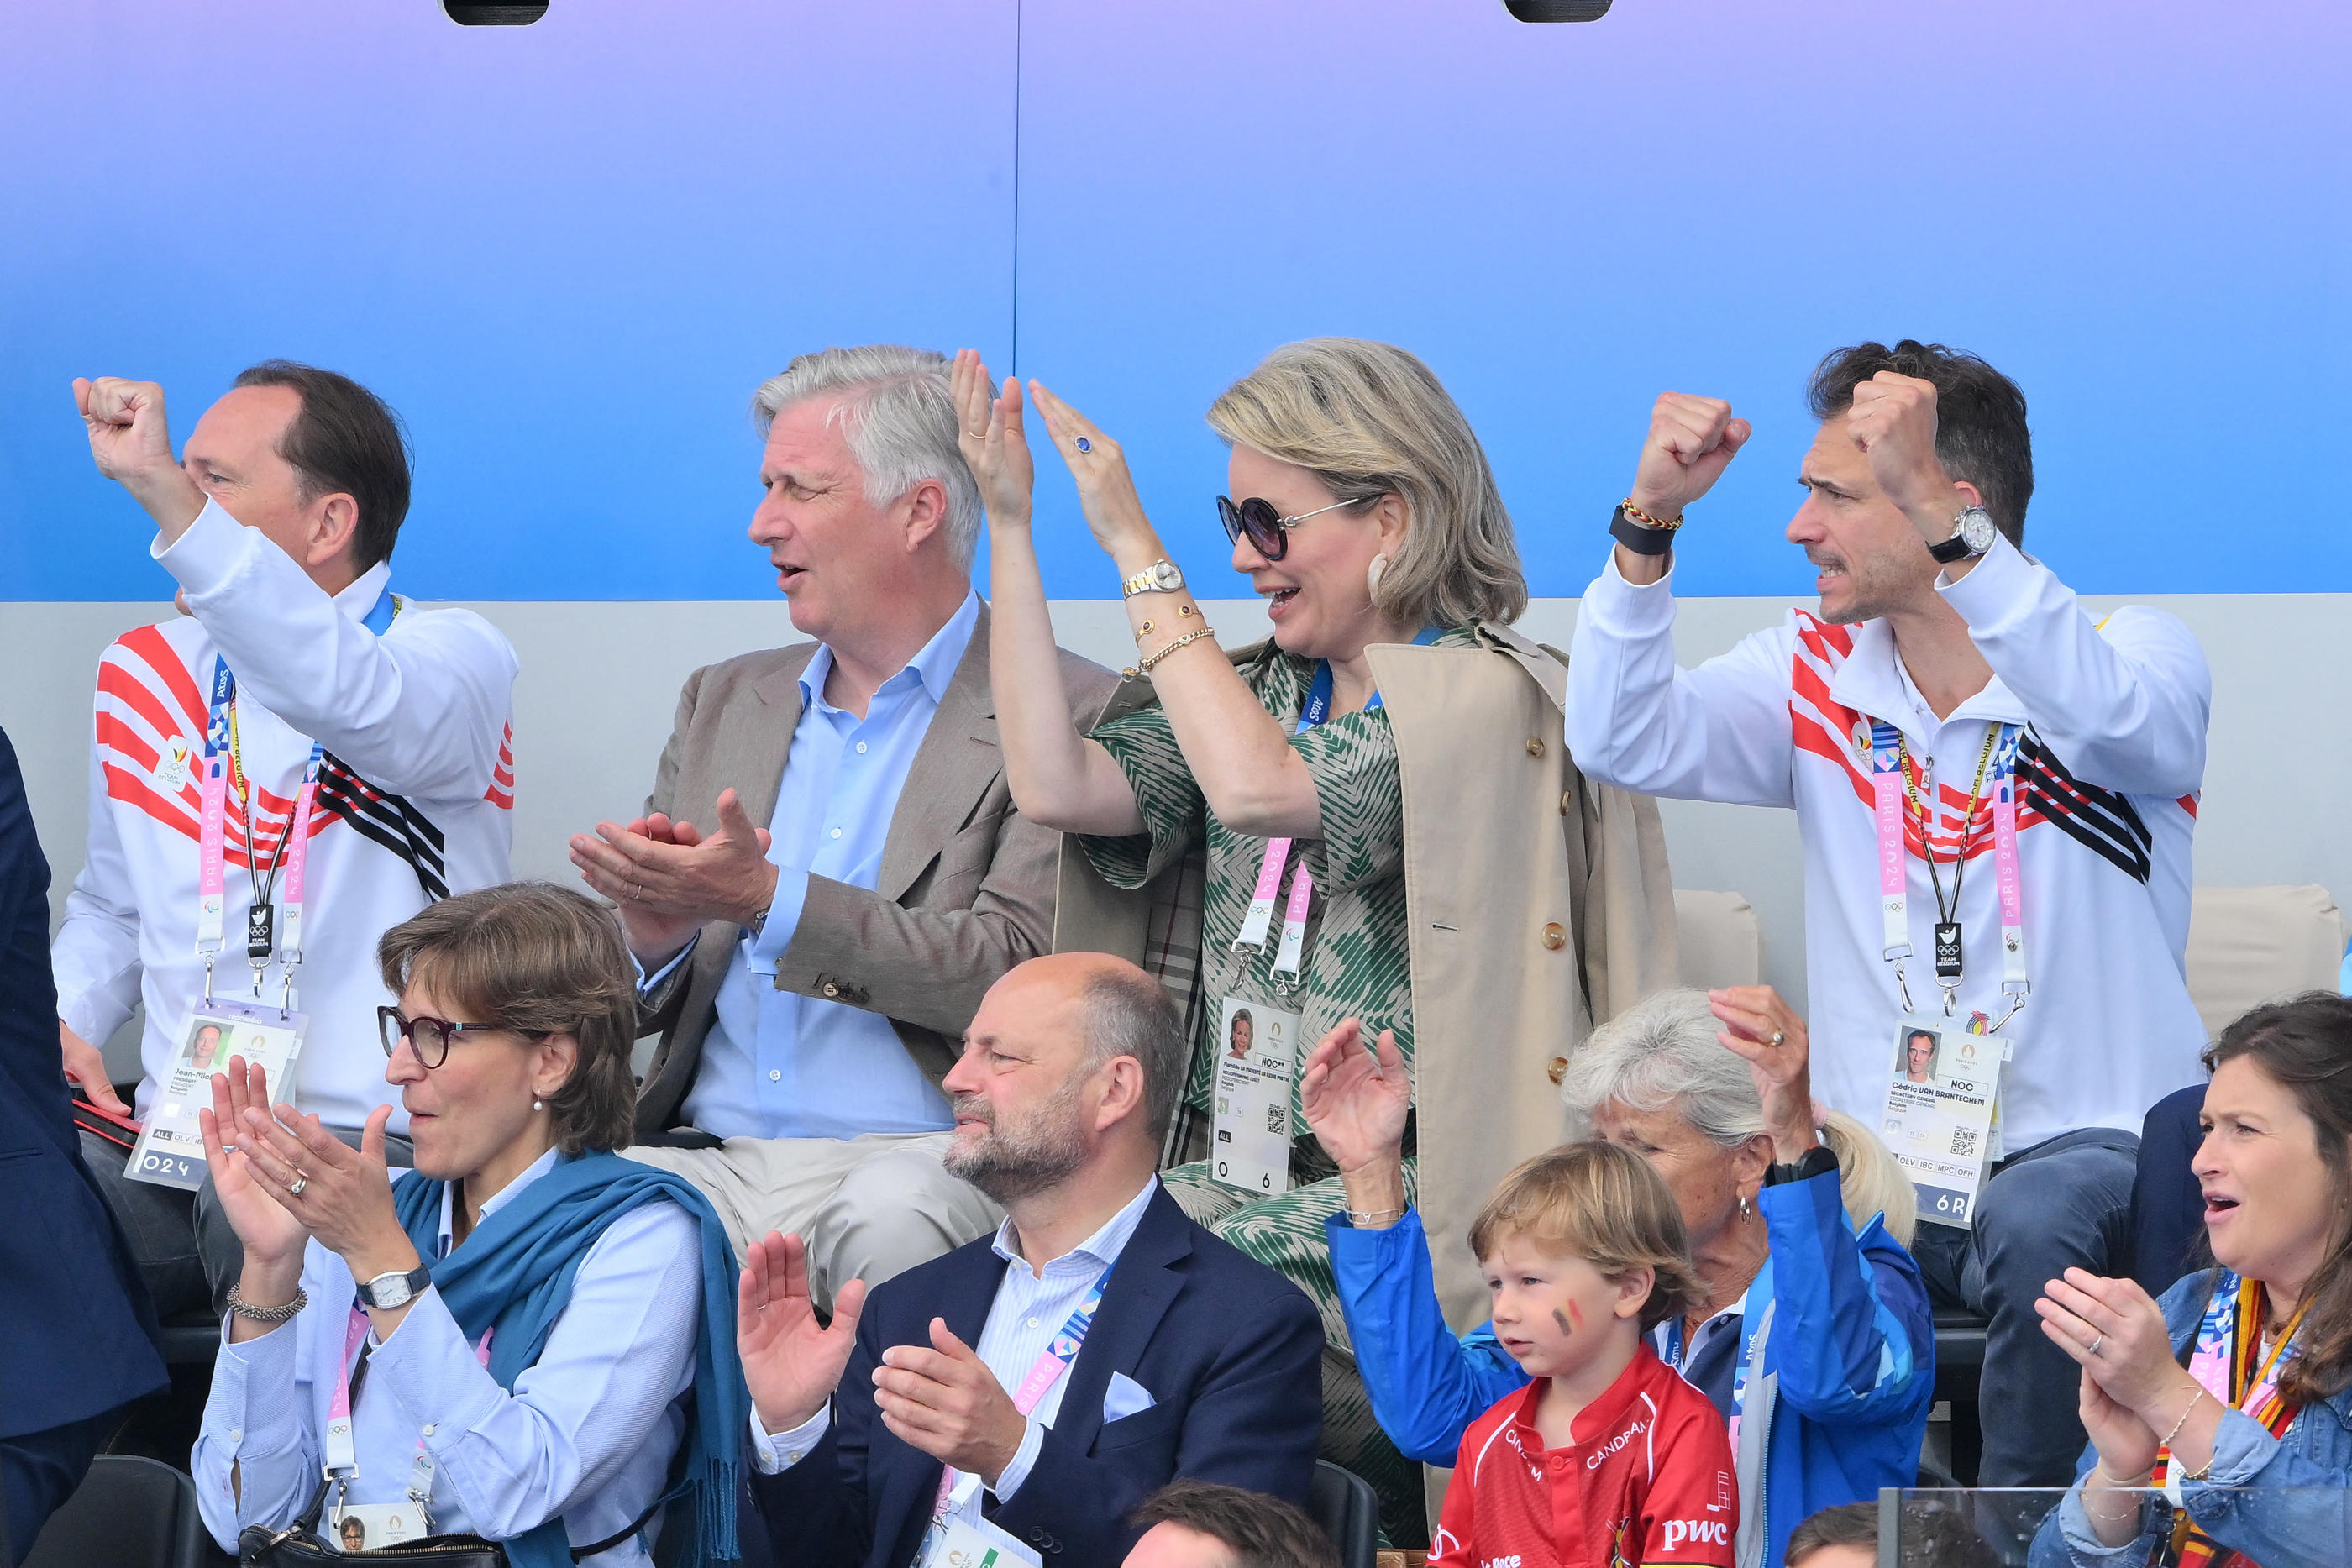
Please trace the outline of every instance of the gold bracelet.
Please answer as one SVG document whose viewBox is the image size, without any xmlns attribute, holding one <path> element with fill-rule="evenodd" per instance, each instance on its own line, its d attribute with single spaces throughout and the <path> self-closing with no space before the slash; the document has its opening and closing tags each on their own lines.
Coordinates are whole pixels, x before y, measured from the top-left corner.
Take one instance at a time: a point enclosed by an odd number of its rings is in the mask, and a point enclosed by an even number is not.
<svg viewBox="0 0 2352 1568">
<path fill-rule="evenodd" d="M 1214 635 L 1213 629 L 1204 624 L 1200 628 L 1176 638 L 1156 652 L 1139 658 L 1138 664 L 1139 673 L 1149 675 L 1156 665 L 1174 652 L 1189 643 Z"/>
<path fill-rule="evenodd" d="M 2201 1384 L 2194 1384 L 2191 1401 L 2161 1440 L 2159 1445 L 2168 1451 L 2174 1438 L 2208 1392 Z"/>
</svg>

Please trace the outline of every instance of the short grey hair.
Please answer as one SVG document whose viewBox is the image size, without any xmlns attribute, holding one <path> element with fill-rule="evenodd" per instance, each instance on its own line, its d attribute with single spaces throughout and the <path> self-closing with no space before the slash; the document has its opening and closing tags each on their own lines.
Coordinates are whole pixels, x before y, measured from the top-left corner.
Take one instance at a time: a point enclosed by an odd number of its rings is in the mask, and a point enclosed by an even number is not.
<svg viewBox="0 0 2352 1568">
<path fill-rule="evenodd" d="M 1559 1085 L 1563 1101 L 1588 1121 L 1602 1104 L 1614 1101 L 1643 1113 L 1672 1112 L 1708 1139 L 1729 1150 L 1766 1132 L 1761 1103 L 1746 1061 L 1723 1046 L 1717 1037 L 1720 1028 L 1704 991 L 1680 987 L 1657 992 L 1597 1028 L 1572 1058 Z"/>
<path fill-rule="evenodd" d="M 1089 1048 L 1088 1069 L 1096 1069 L 1123 1055 L 1134 1058 L 1143 1069 L 1145 1126 L 1154 1139 L 1164 1139 L 1190 1063 L 1191 1051 L 1180 1011 L 1160 983 L 1130 965 L 1101 969 L 1087 977 L 1082 990 L 1082 1024 Z"/>
<path fill-rule="evenodd" d="M 814 398 L 831 398 L 825 423 L 837 425 L 865 477 L 867 499 L 878 507 L 898 501 L 926 478 L 938 481 L 946 492 L 945 531 L 952 560 L 970 570 L 984 510 L 978 486 L 961 454 L 947 358 L 939 352 L 887 344 L 826 349 L 793 358 L 783 371 L 761 384 L 752 399 L 752 421 L 763 440 L 778 414 L 793 404 Z"/>
<path fill-rule="evenodd" d="M 1722 1045 L 1706 991 L 1672 988 L 1651 996 L 1596 1029 L 1571 1060 L 1560 1084 L 1563 1101 L 1587 1122 L 1601 1106 L 1612 1101 L 1644 1113 L 1670 1112 L 1722 1148 L 1734 1149 L 1766 1133 L 1761 1103 L 1748 1061 Z M 1838 1160 L 1842 1203 L 1857 1230 L 1881 1214 L 1890 1235 L 1908 1248 L 1916 1224 L 1916 1194 L 1905 1172 L 1874 1133 L 1856 1119 L 1832 1110 L 1819 1131 Z"/>
</svg>

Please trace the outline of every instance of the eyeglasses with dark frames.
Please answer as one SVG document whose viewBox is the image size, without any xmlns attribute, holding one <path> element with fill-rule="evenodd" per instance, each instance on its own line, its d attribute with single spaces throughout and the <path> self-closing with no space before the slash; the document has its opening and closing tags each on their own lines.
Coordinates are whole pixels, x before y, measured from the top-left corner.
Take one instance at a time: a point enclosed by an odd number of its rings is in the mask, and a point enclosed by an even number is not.
<svg viewBox="0 0 2352 1568">
<path fill-rule="evenodd" d="M 422 1014 L 412 1019 L 393 1006 L 378 1006 L 380 1040 L 389 1060 L 404 1040 L 411 1045 L 421 1065 L 429 1071 L 445 1064 L 452 1040 L 462 1033 L 514 1032 L 527 1039 L 546 1038 L 542 1032 L 502 1030 L 499 1026 L 457 1022 Z"/>
<path fill-rule="evenodd" d="M 1237 543 L 1245 533 L 1259 554 L 1269 562 L 1279 561 L 1287 554 L 1287 530 L 1299 523 L 1332 510 L 1365 506 L 1380 497 L 1377 494 L 1340 501 L 1308 512 L 1285 517 L 1279 516 L 1271 503 L 1258 497 L 1248 497 L 1237 503 L 1222 494 L 1216 497 L 1220 518 L 1230 542 Z"/>
</svg>

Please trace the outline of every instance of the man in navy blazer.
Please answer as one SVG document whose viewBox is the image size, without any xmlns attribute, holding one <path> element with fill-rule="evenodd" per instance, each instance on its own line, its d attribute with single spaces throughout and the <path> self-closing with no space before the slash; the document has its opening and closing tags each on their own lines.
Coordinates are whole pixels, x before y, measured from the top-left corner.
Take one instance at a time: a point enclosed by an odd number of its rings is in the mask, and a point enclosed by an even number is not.
<svg viewBox="0 0 2352 1568">
<path fill-rule="evenodd" d="M 16 1563 L 27 1552 L 47 1516 L 79 1484 L 120 1406 L 164 1385 L 168 1377 L 155 1345 L 152 1316 L 125 1240 L 79 1153 L 68 1087 L 58 1067 L 53 986 L 48 952 L 47 866 L 37 840 L 16 755 L 0 732 L 0 1496 L 5 1496 L 6 1536 L 0 1539 L 0 1562 Z"/>
<path fill-rule="evenodd" d="M 946 1559 L 949 1542 L 997 1547 L 1004 1568 L 1027 1560 L 1065 1568 L 1118 1563 L 1136 1539 L 1128 1516 L 1154 1491 L 1179 1477 L 1233 1484 L 1304 1504 L 1308 1496 L 1321 1421 L 1321 1323 L 1304 1293 L 1191 1221 L 1153 1176 L 1190 1051 L 1179 1016 L 1156 981 L 1119 958 L 1072 952 L 1016 966 L 986 994 L 948 1079 L 957 1124 L 947 1166 L 1004 1206 L 1002 1229 L 866 1291 L 859 1281 L 840 1290 L 830 1327 L 820 1327 L 809 1297 L 803 1240 L 773 1234 L 752 1246 L 739 1300 L 739 1344 L 755 1405 L 751 1485 L 775 1568 L 896 1568 Z"/>
</svg>

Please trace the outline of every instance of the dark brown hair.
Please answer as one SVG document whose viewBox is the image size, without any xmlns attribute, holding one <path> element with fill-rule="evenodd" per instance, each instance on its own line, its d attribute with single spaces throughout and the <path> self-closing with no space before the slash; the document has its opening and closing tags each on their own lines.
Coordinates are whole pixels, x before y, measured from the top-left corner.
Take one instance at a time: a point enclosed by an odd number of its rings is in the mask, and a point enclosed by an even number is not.
<svg viewBox="0 0 2352 1568">
<path fill-rule="evenodd" d="M 1800 1522 L 1790 1534 L 1783 1558 L 1789 1568 L 1798 1568 L 1803 1558 L 1823 1548 L 1838 1546 L 1876 1546 L 1879 1530 L 1879 1506 L 1875 1501 L 1852 1503 L 1823 1508 Z"/>
<path fill-rule="evenodd" d="M 334 491 L 352 495 L 357 509 L 352 556 L 355 570 L 362 572 L 389 558 L 410 504 L 412 454 L 400 417 L 381 398 L 347 376 L 284 360 L 268 360 L 246 370 L 236 378 L 235 387 L 279 386 L 295 391 L 301 405 L 280 438 L 277 454 L 295 470 L 305 504 Z"/>
<path fill-rule="evenodd" d="M 1283 1500 L 1234 1486 L 1180 1479 L 1153 1494 L 1131 1515 L 1131 1523 L 1142 1531 L 1165 1521 L 1214 1538 L 1234 1554 L 1236 1568 L 1341 1568 L 1337 1552 L 1319 1528 L 1303 1511 Z"/>
<path fill-rule="evenodd" d="M 1531 1157 L 1506 1176 L 1475 1220 L 1469 1236 L 1473 1252 L 1483 1263 L 1505 1233 L 1514 1233 L 1586 1261 L 1613 1283 L 1643 1266 L 1654 1270 L 1654 1282 L 1639 1319 L 1643 1331 L 1695 1307 L 1705 1298 L 1688 1255 L 1682 1218 L 1672 1192 L 1645 1158 L 1622 1146 L 1598 1140 L 1568 1145 Z"/>
<path fill-rule="evenodd" d="M 384 934 L 377 949 L 383 982 L 396 997 L 413 980 L 430 986 L 467 1022 L 533 1037 L 567 1034 L 577 1043 L 577 1059 L 569 1079 L 547 1099 L 554 1143 L 566 1153 L 625 1148 L 630 1141 L 635 1092 L 630 1060 L 638 1023 L 634 974 L 617 923 L 609 911 L 580 894 L 545 883 L 513 883 L 441 900 Z"/>
<path fill-rule="evenodd" d="M 2277 1385 L 2285 1398 L 2301 1405 L 2329 1398 L 2352 1385 L 2352 998 L 2317 991 L 2255 1008 L 2230 1024 L 2202 1057 L 2209 1071 L 2242 1057 L 2291 1092 L 2312 1124 L 2335 1202 L 2336 1226 L 2325 1259 L 2305 1288 L 2296 1354 L 2286 1361 Z"/>
<path fill-rule="evenodd" d="M 1834 350 L 1817 366 L 1808 387 L 1808 404 L 1816 419 L 1826 420 L 1851 406 L 1855 387 L 1884 371 L 1927 381 L 1937 389 L 1937 455 L 1951 477 L 1975 485 L 1996 527 L 2021 549 L 2025 514 L 2034 486 L 2026 401 L 2021 388 L 1979 357 L 1939 345 L 1905 339 L 1891 349 L 1874 341 Z"/>
</svg>

